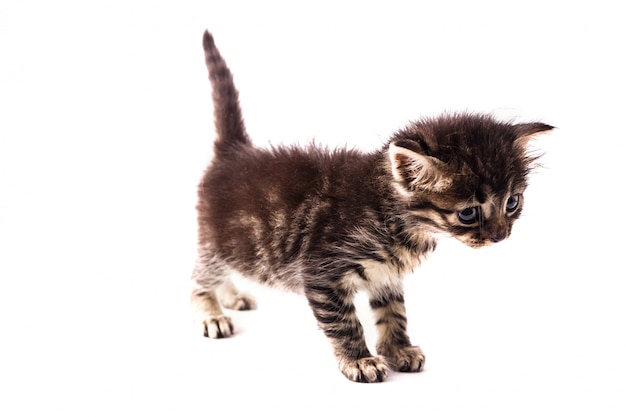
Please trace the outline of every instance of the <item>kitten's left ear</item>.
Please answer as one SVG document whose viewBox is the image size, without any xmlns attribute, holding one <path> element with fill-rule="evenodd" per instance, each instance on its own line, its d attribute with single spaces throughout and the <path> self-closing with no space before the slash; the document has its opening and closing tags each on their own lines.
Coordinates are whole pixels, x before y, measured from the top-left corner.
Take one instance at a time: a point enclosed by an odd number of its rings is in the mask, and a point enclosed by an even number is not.
<svg viewBox="0 0 626 417">
<path fill-rule="evenodd" d="M 526 123 L 518 124 L 514 126 L 516 133 L 516 137 L 515 142 L 525 147 L 531 139 L 538 135 L 554 129 L 553 126 L 538 122 L 533 123 Z"/>
</svg>

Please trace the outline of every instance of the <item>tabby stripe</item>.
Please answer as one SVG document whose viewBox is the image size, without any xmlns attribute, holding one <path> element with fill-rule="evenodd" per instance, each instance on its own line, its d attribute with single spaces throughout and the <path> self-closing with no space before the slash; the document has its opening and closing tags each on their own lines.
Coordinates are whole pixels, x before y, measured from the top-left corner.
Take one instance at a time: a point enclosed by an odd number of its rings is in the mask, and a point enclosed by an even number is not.
<svg viewBox="0 0 626 417">
<path fill-rule="evenodd" d="M 419 222 L 433 226 L 436 228 L 440 229 L 442 228 L 441 224 L 440 224 L 437 222 L 428 217 L 426 217 L 419 215 L 414 216 L 416 217 L 417 222 Z"/>
<path fill-rule="evenodd" d="M 377 309 L 386 307 L 392 303 L 404 303 L 404 297 L 400 294 L 389 293 L 378 299 L 370 300 L 370 307 L 373 309 Z"/>
<path fill-rule="evenodd" d="M 440 207 L 431 202 L 421 202 L 421 203 L 417 205 L 413 205 L 409 206 L 410 211 L 411 210 L 421 210 L 428 209 L 433 210 L 439 213 L 451 214 L 455 213 L 455 210 L 451 210 Z"/>
<path fill-rule="evenodd" d="M 406 330 L 406 323 L 407 319 L 405 314 L 395 312 L 391 312 L 393 313 L 381 315 L 376 322 L 376 326 L 377 325 L 387 324 L 390 328 L 392 326 L 399 327 L 404 330 Z"/>
<path fill-rule="evenodd" d="M 323 310 L 330 312 L 337 312 L 341 314 L 349 313 L 355 308 L 351 303 L 347 303 L 342 299 L 338 296 L 334 294 L 331 296 L 325 296 L 313 295 L 309 294 L 308 296 L 310 304 L 314 307 Z"/>
<path fill-rule="evenodd" d="M 352 267 L 359 277 L 365 281 L 368 281 L 368 278 L 365 272 L 365 268 L 361 265 L 360 264 L 356 264 L 352 266 Z"/>
<path fill-rule="evenodd" d="M 343 300 L 337 300 L 336 297 L 331 298 L 329 297 L 323 297 L 323 299 L 318 299 L 322 297 L 309 296 L 309 303 L 311 307 L 317 310 L 322 310 L 330 313 L 339 312 L 350 312 L 350 304 L 346 304 L 341 301 Z"/>
<path fill-rule="evenodd" d="M 452 226 L 451 229 L 453 234 L 457 236 L 462 235 L 466 235 L 476 231 L 480 227 L 476 225 L 473 226 Z"/>
<path fill-rule="evenodd" d="M 404 329 L 398 329 L 398 331 L 392 331 L 390 337 L 391 342 L 396 346 L 410 346 L 410 339 L 406 333 L 406 328 L 402 328 Z"/>
</svg>

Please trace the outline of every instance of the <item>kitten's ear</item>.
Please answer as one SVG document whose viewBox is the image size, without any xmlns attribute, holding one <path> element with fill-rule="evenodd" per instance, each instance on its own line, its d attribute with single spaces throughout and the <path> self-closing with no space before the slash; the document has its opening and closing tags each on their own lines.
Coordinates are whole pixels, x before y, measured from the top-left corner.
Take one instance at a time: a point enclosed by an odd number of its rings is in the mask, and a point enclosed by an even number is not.
<svg viewBox="0 0 626 417">
<path fill-rule="evenodd" d="M 447 189 L 451 183 L 450 179 L 447 177 L 444 163 L 438 159 L 415 152 L 406 148 L 390 144 L 388 151 L 388 155 L 390 159 L 392 173 L 395 180 L 402 185 L 408 191 L 420 190 L 434 192 L 441 192 Z"/>
<path fill-rule="evenodd" d="M 554 127 L 543 123 L 535 122 L 537 123 L 524 123 L 515 125 L 516 137 L 515 142 L 525 147 L 531 139 L 538 135 L 554 129 Z"/>
</svg>

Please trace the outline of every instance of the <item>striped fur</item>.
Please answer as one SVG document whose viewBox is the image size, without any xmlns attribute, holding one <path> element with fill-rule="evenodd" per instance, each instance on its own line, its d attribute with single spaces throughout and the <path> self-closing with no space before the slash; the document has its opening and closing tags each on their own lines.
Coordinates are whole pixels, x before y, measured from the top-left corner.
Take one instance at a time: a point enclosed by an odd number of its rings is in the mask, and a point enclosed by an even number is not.
<svg viewBox="0 0 626 417">
<path fill-rule="evenodd" d="M 215 155 L 198 188 L 199 251 L 193 277 L 192 303 L 197 310 L 202 333 L 211 339 L 231 336 L 233 324 L 221 308 L 248 309 L 256 307 L 253 297 L 238 292 L 228 278 L 232 270 L 271 286 L 304 294 L 320 327 L 331 342 L 341 371 L 350 381 L 379 383 L 390 371 L 417 372 L 424 368 L 424 356 L 418 346 L 413 346 L 408 335 L 402 277 L 414 270 L 428 253 L 435 249 L 437 234 L 448 234 L 475 248 L 491 244 L 507 237 L 522 208 L 526 179 L 534 159 L 526 154 L 527 138 L 552 128 L 542 123 L 506 124 L 485 115 L 451 114 L 416 122 L 397 132 L 381 150 L 369 153 L 345 149 L 279 147 L 268 150 L 255 148 L 248 139 L 231 73 L 215 46 L 212 36 L 206 31 L 203 42 L 213 93 L 216 130 Z M 375 355 L 368 350 L 352 299 L 358 290 L 368 293 L 379 336 Z"/>
</svg>

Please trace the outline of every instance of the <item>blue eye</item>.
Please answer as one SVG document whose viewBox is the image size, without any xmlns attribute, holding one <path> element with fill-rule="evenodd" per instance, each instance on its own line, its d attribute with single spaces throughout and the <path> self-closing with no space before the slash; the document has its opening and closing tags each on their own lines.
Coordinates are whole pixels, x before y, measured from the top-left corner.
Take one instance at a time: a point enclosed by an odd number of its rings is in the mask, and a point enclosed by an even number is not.
<svg viewBox="0 0 626 417">
<path fill-rule="evenodd" d="M 478 219 L 479 215 L 479 207 L 469 207 L 471 208 L 466 208 L 462 210 L 457 213 L 459 220 L 464 224 L 471 224 L 475 223 Z"/>
<path fill-rule="evenodd" d="M 506 211 L 510 213 L 511 212 L 515 211 L 518 207 L 519 203 L 519 195 L 513 195 L 508 198 L 506 205 Z"/>
</svg>

